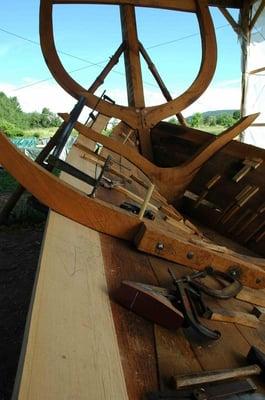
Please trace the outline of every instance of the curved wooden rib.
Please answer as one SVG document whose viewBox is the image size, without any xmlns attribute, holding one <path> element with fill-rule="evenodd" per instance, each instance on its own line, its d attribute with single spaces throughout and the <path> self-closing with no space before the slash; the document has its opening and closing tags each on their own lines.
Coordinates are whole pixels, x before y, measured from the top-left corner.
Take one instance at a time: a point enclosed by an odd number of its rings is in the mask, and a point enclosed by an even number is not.
<svg viewBox="0 0 265 400">
<path fill-rule="evenodd" d="M 213 265 L 218 269 L 225 272 L 230 266 L 239 267 L 242 272 L 241 283 L 254 288 L 265 288 L 265 271 L 261 268 L 229 254 L 222 254 L 193 243 L 190 235 L 186 235 L 177 231 L 174 235 L 166 230 L 156 222 L 146 221 L 143 226 L 138 217 L 129 214 L 124 211 L 97 199 L 92 199 L 86 196 L 84 193 L 65 183 L 25 156 L 11 144 L 4 134 L 0 133 L 0 162 L 7 171 L 12 175 L 29 191 L 42 202 L 55 211 L 81 224 L 103 233 L 128 240 L 134 240 L 140 228 L 144 226 L 147 230 L 150 237 L 161 237 L 170 242 L 173 240 L 174 244 L 174 248 L 178 248 L 174 260 L 175 261 L 199 270 L 203 269 L 208 265 Z M 185 255 L 191 250 L 194 254 L 194 260 L 189 260 Z M 166 250 L 162 257 L 168 259 L 168 253 Z M 152 253 L 154 249 L 149 250 Z"/>
<path fill-rule="evenodd" d="M 53 23 L 53 0 L 41 0 L 40 11 L 40 38 L 42 50 L 47 64 L 54 77 L 61 86 L 69 93 L 77 99 L 81 96 L 85 96 L 88 106 L 96 109 L 103 114 L 121 119 L 135 129 L 145 128 L 149 128 L 153 126 L 162 119 L 180 112 L 195 101 L 205 90 L 208 86 L 213 76 L 216 65 L 216 42 L 214 28 L 206 0 L 195 0 L 202 41 L 202 58 L 200 70 L 193 84 L 179 97 L 169 102 L 158 106 L 139 109 L 111 104 L 99 98 L 86 90 L 73 79 L 70 76 L 64 68 L 58 56 L 54 42 Z M 153 2 L 149 1 L 150 7 L 152 4 L 156 7 L 163 6 L 163 1 L 152 0 Z M 176 2 L 176 7 L 172 5 L 171 9 L 179 9 L 181 2 Z M 108 4 L 109 2 L 93 0 L 94 4 L 100 3 Z M 119 0 L 115 1 L 110 4 L 120 4 Z M 142 5 L 142 0 L 138 5 Z"/>
<path fill-rule="evenodd" d="M 0 133 L 0 163 L 15 179 L 41 202 L 60 214 L 65 216 L 83 225 L 87 226 L 100 232 L 106 233 L 116 237 L 128 240 L 132 240 L 139 229 L 141 221 L 136 216 L 130 215 L 114 206 L 96 199 L 92 199 L 85 194 L 59 179 L 25 156 L 11 144 L 4 134 Z"/>
<path fill-rule="evenodd" d="M 234 138 L 240 134 L 244 130 L 256 119 L 259 113 L 244 117 L 233 126 L 220 135 L 214 138 L 210 143 L 205 145 L 192 159 L 177 167 L 169 168 L 162 168 L 158 167 L 145 158 L 132 148 L 115 141 L 112 139 L 98 133 L 78 122 L 75 124 L 75 128 L 83 135 L 90 139 L 100 143 L 108 149 L 117 153 L 125 158 L 139 168 L 156 186 L 159 191 L 170 203 L 174 203 L 184 192 L 187 187 L 204 163 Z M 66 121 L 69 114 L 59 114 Z"/>
<path fill-rule="evenodd" d="M 194 12 L 196 11 L 196 4 L 195 0 L 173 0 L 175 1 L 169 0 L 119 0 L 119 5 L 130 5 L 140 7 L 162 8 L 181 11 Z M 93 3 L 101 4 L 116 5 L 118 0 L 58 0 L 53 0 L 53 4 L 95 4 Z"/>
</svg>

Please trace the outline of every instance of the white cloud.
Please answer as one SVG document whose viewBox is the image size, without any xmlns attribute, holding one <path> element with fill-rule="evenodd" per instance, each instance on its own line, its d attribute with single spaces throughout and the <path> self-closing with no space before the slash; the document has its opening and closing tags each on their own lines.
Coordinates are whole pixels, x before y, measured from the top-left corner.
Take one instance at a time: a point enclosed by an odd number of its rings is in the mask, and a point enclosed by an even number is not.
<svg viewBox="0 0 265 400">
<path fill-rule="evenodd" d="M 76 101 L 61 88 L 57 84 L 48 82 L 44 82 L 40 84 L 36 85 L 28 77 L 25 82 L 29 85 L 32 84 L 32 86 L 25 87 L 20 89 L 14 85 L 7 83 L 0 83 L 0 91 L 2 91 L 8 96 L 17 97 L 22 109 L 26 112 L 41 111 L 45 107 L 47 107 L 54 112 L 63 112 L 70 111 Z"/>
<path fill-rule="evenodd" d="M 41 111 L 43 107 L 47 107 L 54 112 L 69 112 L 77 101 L 55 83 L 51 82 L 45 82 L 35 85 L 32 79 L 27 77 L 24 81 L 27 84 L 32 85 L 19 90 L 19 88 L 9 83 L 0 83 L 0 91 L 4 92 L 9 96 L 16 96 L 21 104 L 23 110 L 27 112 L 37 111 Z M 239 109 L 241 99 L 240 86 L 238 81 L 224 81 L 210 87 L 198 100 L 183 112 L 186 117 L 196 112 L 201 112 L 210 110 L 227 109 Z M 153 90 L 145 90 L 146 100 L 146 105 L 151 106 L 164 103 L 164 98 L 159 89 Z M 107 94 L 118 104 L 127 105 L 127 97 L 126 90 L 117 89 L 109 90 Z"/>
</svg>

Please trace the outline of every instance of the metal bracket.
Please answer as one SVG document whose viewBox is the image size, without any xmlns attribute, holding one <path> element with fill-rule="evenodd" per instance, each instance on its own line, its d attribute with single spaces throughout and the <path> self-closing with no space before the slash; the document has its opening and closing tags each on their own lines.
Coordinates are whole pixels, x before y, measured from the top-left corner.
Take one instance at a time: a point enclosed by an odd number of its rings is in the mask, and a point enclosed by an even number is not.
<svg viewBox="0 0 265 400">
<path fill-rule="evenodd" d="M 47 160 L 48 165 L 50 165 L 55 168 L 57 168 L 66 173 L 84 182 L 93 187 L 92 191 L 89 195 L 90 197 L 94 197 L 96 192 L 96 191 L 104 178 L 104 173 L 109 169 L 111 161 L 111 157 L 109 155 L 107 158 L 101 170 L 99 177 L 96 179 L 85 173 L 68 163 L 52 155 L 50 155 Z"/>
</svg>

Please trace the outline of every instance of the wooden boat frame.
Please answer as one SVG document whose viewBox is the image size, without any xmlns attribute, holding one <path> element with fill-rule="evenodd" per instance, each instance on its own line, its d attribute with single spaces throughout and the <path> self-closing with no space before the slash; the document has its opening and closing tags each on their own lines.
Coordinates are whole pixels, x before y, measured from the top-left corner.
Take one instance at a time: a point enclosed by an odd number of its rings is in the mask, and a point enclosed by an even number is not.
<svg viewBox="0 0 265 400">
<path fill-rule="evenodd" d="M 152 221 L 143 222 L 136 216 L 130 214 L 113 205 L 97 199 L 93 199 L 48 172 L 42 167 L 32 161 L 24 155 L 6 138 L 4 134 L 0 132 L 0 162 L 6 170 L 40 201 L 55 211 L 81 224 L 114 237 L 136 242 L 137 248 L 142 251 L 200 270 L 210 265 L 222 271 L 226 272 L 232 268 L 240 270 L 240 280 L 242 284 L 255 288 L 265 288 L 265 270 L 254 263 L 254 257 L 250 262 L 243 259 L 235 253 L 231 254 L 215 251 L 202 241 L 198 241 L 196 234 L 196 241 L 192 241 L 192 237 L 171 229 L 167 224 L 167 229 L 163 229 L 166 225 Z M 157 249 L 157 243 L 162 240 L 166 243 L 163 251 Z M 187 256 L 190 252 L 196 256 L 191 258 Z"/>
<path fill-rule="evenodd" d="M 179 167 L 163 168 L 157 166 L 133 149 L 110 138 L 96 132 L 92 129 L 78 122 L 74 125 L 79 133 L 90 139 L 100 143 L 109 150 L 113 151 L 127 159 L 144 173 L 156 186 L 158 190 L 170 203 L 174 203 L 184 192 L 186 188 L 203 165 L 217 152 L 237 136 L 255 120 L 259 114 L 253 114 L 243 118 L 230 128 L 208 143 L 189 160 Z M 70 116 L 61 113 L 60 115 L 65 121 Z"/>
<path fill-rule="evenodd" d="M 209 9 L 208 4 L 205 0 L 180 0 L 176 1 L 160 0 L 136 0 L 132 1 L 116 0 L 82 0 L 41 0 L 40 7 L 40 40 L 42 49 L 47 65 L 57 82 L 71 95 L 78 99 L 81 96 L 86 96 L 86 105 L 93 109 L 97 109 L 102 114 L 117 118 L 125 122 L 134 129 L 149 129 L 163 119 L 175 114 L 179 113 L 190 105 L 201 96 L 208 86 L 214 74 L 217 60 L 217 50 L 215 33 Z M 53 4 L 93 4 L 126 5 L 146 7 L 164 8 L 177 11 L 184 11 L 196 13 L 200 28 L 202 48 L 202 56 L 200 68 L 197 76 L 189 88 L 181 95 L 175 99 L 158 106 L 141 108 L 137 107 L 128 107 L 112 104 L 101 99 L 85 89 L 74 80 L 64 68 L 57 53 L 54 40 L 53 23 Z"/>
</svg>

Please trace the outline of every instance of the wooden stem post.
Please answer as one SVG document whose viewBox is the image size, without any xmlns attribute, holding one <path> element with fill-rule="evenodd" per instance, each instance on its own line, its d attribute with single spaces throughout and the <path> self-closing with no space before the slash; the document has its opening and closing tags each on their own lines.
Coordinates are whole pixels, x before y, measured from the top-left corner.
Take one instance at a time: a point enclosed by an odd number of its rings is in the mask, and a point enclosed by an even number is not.
<svg viewBox="0 0 265 400">
<path fill-rule="evenodd" d="M 122 32 L 123 39 L 126 45 L 124 53 L 126 76 L 127 87 L 128 105 L 140 110 L 144 108 L 145 104 L 143 84 L 140 60 L 140 44 L 138 39 L 136 19 L 134 6 L 130 5 L 122 5 L 120 9 Z M 153 159 L 149 128 L 147 129 L 143 128 L 139 130 L 139 137 L 141 152 L 147 158 L 151 160 Z"/>
</svg>

